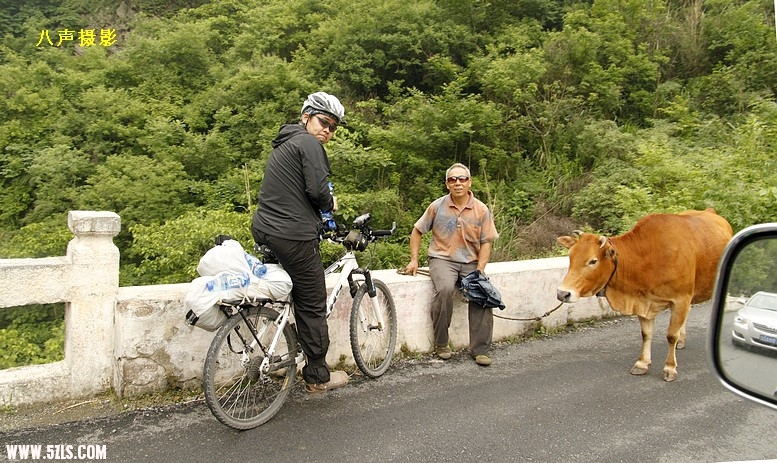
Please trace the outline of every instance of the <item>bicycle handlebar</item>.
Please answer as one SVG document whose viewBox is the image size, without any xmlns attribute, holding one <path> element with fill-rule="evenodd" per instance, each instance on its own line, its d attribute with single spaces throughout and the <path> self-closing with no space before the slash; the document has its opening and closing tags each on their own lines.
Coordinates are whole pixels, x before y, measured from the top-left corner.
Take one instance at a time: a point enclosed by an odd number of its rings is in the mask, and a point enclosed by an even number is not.
<svg viewBox="0 0 777 463">
<path fill-rule="evenodd" d="M 369 225 L 371 218 L 369 212 L 356 218 L 354 221 L 351 229 L 337 223 L 336 229 L 331 231 L 321 233 L 320 237 L 335 243 L 341 244 L 349 250 L 363 251 L 369 242 L 374 242 L 379 238 L 390 236 L 394 234 L 396 230 L 396 221 L 392 222 L 392 228 L 385 230 L 373 230 Z M 277 258 L 272 250 L 267 246 L 254 243 L 254 250 L 257 254 L 262 256 L 265 263 L 278 263 Z M 351 241 L 346 242 L 346 239 L 354 229 L 359 232 L 355 238 L 351 236 Z M 230 239 L 230 237 L 223 235 L 219 235 L 217 239 Z"/>
<path fill-rule="evenodd" d="M 396 230 L 396 222 L 392 222 L 392 228 L 387 230 L 372 230 L 371 235 L 375 237 L 380 237 L 389 236 L 393 235 Z"/>
<path fill-rule="evenodd" d="M 383 230 L 373 230 L 369 225 L 371 218 L 370 214 L 366 213 L 354 219 L 352 228 L 348 228 L 339 224 L 336 230 L 323 233 L 323 238 L 338 243 L 342 243 L 352 230 L 358 230 L 369 243 L 375 241 L 379 238 L 390 236 L 394 234 L 396 230 L 396 222 L 392 222 L 392 228 Z"/>
</svg>

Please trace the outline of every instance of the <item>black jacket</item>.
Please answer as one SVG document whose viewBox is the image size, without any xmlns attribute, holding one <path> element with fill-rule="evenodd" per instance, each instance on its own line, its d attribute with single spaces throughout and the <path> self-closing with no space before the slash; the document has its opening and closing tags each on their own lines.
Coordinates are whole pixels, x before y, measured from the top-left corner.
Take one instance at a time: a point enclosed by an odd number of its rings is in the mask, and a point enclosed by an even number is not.
<svg viewBox="0 0 777 463">
<path fill-rule="evenodd" d="M 461 290 L 467 299 L 475 305 L 486 309 L 497 308 L 501 310 L 507 308 L 502 302 L 500 293 L 491 283 L 488 277 L 483 274 L 480 270 L 476 270 L 461 278 L 460 283 Z"/>
<path fill-rule="evenodd" d="M 277 136 L 272 143 L 273 148 L 266 166 L 258 199 L 258 207 L 253 217 L 252 226 L 268 235 L 297 241 L 318 239 L 321 224 L 320 210 L 329 211 L 333 209 L 333 199 L 328 186 L 328 178 L 330 174 L 330 164 L 322 143 L 299 124 L 288 124 L 282 126 Z"/>
</svg>

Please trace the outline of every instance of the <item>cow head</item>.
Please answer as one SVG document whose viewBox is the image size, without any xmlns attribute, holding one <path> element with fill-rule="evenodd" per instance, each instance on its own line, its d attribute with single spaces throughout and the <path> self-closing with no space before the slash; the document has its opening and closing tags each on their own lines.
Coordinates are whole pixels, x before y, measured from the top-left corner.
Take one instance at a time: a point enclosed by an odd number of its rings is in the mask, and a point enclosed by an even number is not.
<svg viewBox="0 0 777 463">
<path fill-rule="evenodd" d="M 593 296 L 603 290 L 614 273 L 617 262 L 617 253 L 610 240 L 606 237 L 588 233 L 574 232 L 572 236 L 562 236 L 557 239 L 558 243 L 569 249 L 569 258 L 570 262 L 568 271 L 557 291 L 557 298 L 563 302 L 575 302 L 578 298 Z"/>
</svg>

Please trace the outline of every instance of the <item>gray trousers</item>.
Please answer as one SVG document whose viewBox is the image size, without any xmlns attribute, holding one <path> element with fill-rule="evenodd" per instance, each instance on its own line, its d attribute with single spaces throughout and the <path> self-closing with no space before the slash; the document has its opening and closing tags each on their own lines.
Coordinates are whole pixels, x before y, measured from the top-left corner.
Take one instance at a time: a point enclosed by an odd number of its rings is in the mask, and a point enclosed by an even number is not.
<svg viewBox="0 0 777 463">
<path fill-rule="evenodd" d="M 476 262 L 466 264 L 458 263 L 438 258 L 429 258 L 429 266 L 430 274 L 434 287 L 434 292 L 431 309 L 435 346 L 447 346 L 449 342 L 449 331 L 453 310 L 453 297 L 458 295 L 458 282 L 460 278 L 475 270 L 477 266 Z M 492 309 L 487 309 L 468 303 L 469 341 L 470 352 L 472 356 L 486 354 L 490 348 L 493 332 L 493 316 Z"/>
</svg>

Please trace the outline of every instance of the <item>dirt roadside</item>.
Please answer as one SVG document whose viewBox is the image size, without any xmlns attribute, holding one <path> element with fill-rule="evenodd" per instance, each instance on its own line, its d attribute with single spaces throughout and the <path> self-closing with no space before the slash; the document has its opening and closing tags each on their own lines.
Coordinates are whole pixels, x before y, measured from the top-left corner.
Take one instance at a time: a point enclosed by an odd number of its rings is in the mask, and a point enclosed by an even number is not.
<svg viewBox="0 0 777 463">
<path fill-rule="evenodd" d="M 0 433 L 21 429 L 42 427 L 72 422 L 99 418 L 148 409 L 152 409 L 172 405 L 204 400 L 200 391 L 181 391 L 177 390 L 159 394 L 136 397 L 129 399 L 118 399 L 115 395 L 107 394 L 89 398 L 83 398 L 61 402 L 0 408 Z"/>
</svg>

